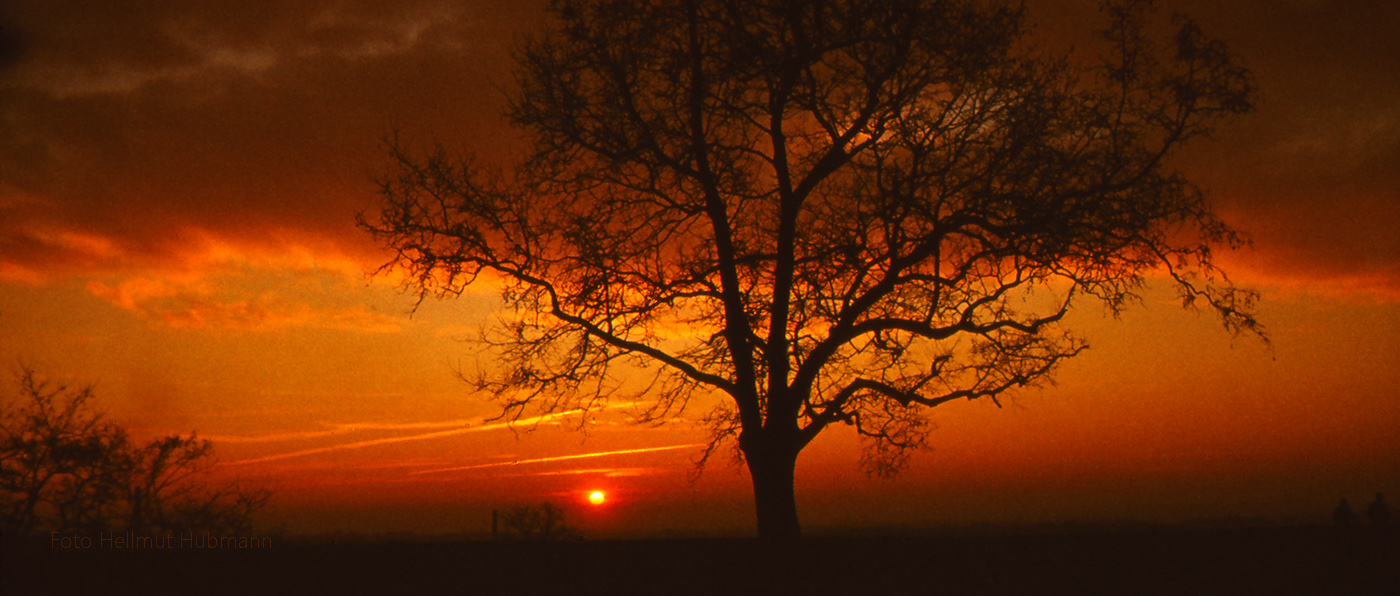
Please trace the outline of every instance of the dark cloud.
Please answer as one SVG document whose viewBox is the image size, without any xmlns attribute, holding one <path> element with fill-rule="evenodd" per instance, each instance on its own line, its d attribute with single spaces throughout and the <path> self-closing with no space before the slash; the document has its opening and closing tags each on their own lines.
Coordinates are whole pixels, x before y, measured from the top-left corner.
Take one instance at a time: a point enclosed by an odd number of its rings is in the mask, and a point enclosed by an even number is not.
<svg viewBox="0 0 1400 596">
<path fill-rule="evenodd" d="M 495 84 L 509 81 L 509 50 L 517 37 L 537 27 L 543 2 L 417 0 L 387 3 L 366 0 L 89 2 L 22 0 L 0 10 L 0 86 L 0 271 L 80 272 L 178 258 L 192 232 L 254 245 L 280 247 L 299 234 L 372 261 L 373 249 L 352 225 L 353 213 L 372 201 L 372 178 L 386 167 L 379 139 L 396 126 L 414 141 L 436 140 L 487 154 L 502 152 L 515 138 L 498 117 L 501 101 Z M 1400 187 L 1400 65 L 1400 4 L 1351 0 L 1160 1 L 1164 11 L 1182 10 L 1224 39 L 1257 76 L 1261 101 L 1258 113 L 1220 130 L 1214 140 L 1192 146 L 1180 163 L 1209 188 L 1229 216 L 1257 239 L 1255 268 L 1294 275 L 1390 275 L 1400 268 L 1400 243 L 1383 222 L 1395 221 Z M 1080 36 L 1095 13 L 1091 0 L 1062 0 L 1032 5 L 1034 18 Z"/>
<path fill-rule="evenodd" d="M 1400 59 L 1400 3 L 1359 0 L 1163 0 L 1156 3 L 1164 13 L 1186 13 L 1212 35 L 1225 40 L 1238 62 L 1251 70 L 1258 88 L 1256 112 L 1219 128 L 1212 137 L 1192 143 L 1178 157 L 1178 164 L 1211 193 L 1224 216 L 1256 241 L 1253 250 L 1229 258 L 1249 271 L 1248 281 L 1291 285 L 1330 284 L 1400 297 L 1400 236 L 1389 229 L 1400 217 Z M 1093 1 L 1068 1 L 1052 4 L 1032 3 L 1033 16 L 1048 24 L 1049 33 L 1081 39 L 1092 31 Z"/>
<path fill-rule="evenodd" d="M 0 22 L 0 72 L 4 71 L 20 60 L 26 52 L 26 42 L 17 32 Z"/>
<path fill-rule="evenodd" d="M 72 6 L 35 2 L 12 7 L 5 16 L 34 41 L 33 49 L 0 79 L 0 120 L 7 133 L 0 140 L 0 225 L 7 260 L 56 271 L 110 264 L 55 239 L 56 230 L 111 240 L 129 261 L 177 248 L 182 228 L 195 228 L 249 241 L 287 228 L 340 239 L 353 248 L 364 241 L 353 226 L 353 211 L 365 205 L 382 162 L 380 139 L 396 124 L 411 133 L 441 132 L 445 138 L 490 143 L 503 134 L 493 79 L 502 79 L 512 33 L 524 20 L 511 5 L 425 1 L 386 4 L 371 2 L 153 2 L 130 6 Z"/>
<path fill-rule="evenodd" d="M 1185 7 L 1225 40 L 1254 73 L 1259 87 L 1258 112 L 1218 132 L 1215 139 L 1192 149 L 1182 161 L 1211 191 L 1223 210 L 1256 240 L 1254 255 L 1241 256 L 1262 273 L 1300 283 L 1344 284 L 1400 296 L 1400 236 L 1393 233 L 1393 222 L 1400 221 L 1400 59 L 1400 4 L 1391 2 L 1300 0 L 1270 2 L 1254 0 L 1228 3 L 1195 2 Z"/>
</svg>

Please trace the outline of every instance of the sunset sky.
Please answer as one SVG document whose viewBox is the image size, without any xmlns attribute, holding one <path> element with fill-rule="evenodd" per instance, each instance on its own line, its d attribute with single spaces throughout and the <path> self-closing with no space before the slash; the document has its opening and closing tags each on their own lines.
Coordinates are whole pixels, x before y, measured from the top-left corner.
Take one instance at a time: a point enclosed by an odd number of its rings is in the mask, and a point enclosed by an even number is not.
<svg viewBox="0 0 1400 596">
<path fill-rule="evenodd" d="M 10 0 L 0 10 L 0 369 L 30 365 L 46 375 L 96 385 L 101 409 L 141 437 L 192 431 L 215 442 L 221 474 L 275 490 L 267 517 L 297 532 L 486 532 L 491 509 L 552 500 L 568 507 L 571 522 L 593 535 L 753 532 L 748 475 L 726 461 L 714 462 L 694 484 L 687 477 L 706 437 L 696 421 L 682 418 L 657 427 L 627 424 L 635 405 L 616 403 L 579 433 L 577 415 L 562 415 L 513 429 L 486 421 L 499 411 L 457 378 L 456 371 L 484 365 L 476 347 L 462 341 L 493 320 L 496 297 L 488 290 L 414 308 L 392 275 L 371 275 L 389 256 L 355 226 L 355 213 L 375 206 L 375 178 L 390 171 L 382 140 L 390 133 L 499 158 L 520 140 L 499 116 L 512 45 L 542 24 L 539 0 L 76 1 Z M 953 402 L 934 410 L 930 447 L 895 481 L 866 478 L 853 432 L 837 428 L 817 440 L 798 463 L 798 505 L 807 528 L 911 528 L 964 524 L 1259 517 L 1322 521 L 1341 497 L 1363 507 L 1377 491 L 1400 496 L 1400 41 L 1400 3 L 1375 0 L 1163 0 L 1229 43 L 1261 88 L 1258 112 L 1191 146 L 1178 164 L 1209 190 L 1220 215 L 1254 239 L 1253 249 L 1218 255 L 1234 282 L 1261 291 L 1260 315 L 1272 342 L 1230 337 L 1210 315 L 1182 309 L 1165 282 L 1148 287 L 1141 305 L 1116 320 L 1088 302 L 1069 322 L 1093 347 L 1061 370 L 1054 387 L 1022 393 L 999 408 L 990 402 Z M 1032 16 L 1051 36 L 1086 29 L 1092 1 L 1033 2 Z M 594 489 L 608 494 L 604 505 L 587 504 Z"/>
</svg>

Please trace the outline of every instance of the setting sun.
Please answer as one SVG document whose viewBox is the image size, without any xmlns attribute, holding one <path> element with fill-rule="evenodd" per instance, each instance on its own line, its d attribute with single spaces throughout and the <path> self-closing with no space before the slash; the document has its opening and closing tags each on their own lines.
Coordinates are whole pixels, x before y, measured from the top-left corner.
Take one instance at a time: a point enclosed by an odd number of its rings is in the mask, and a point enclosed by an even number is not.
<svg viewBox="0 0 1400 596">
<path fill-rule="evenodd" d="M 605 500 L 605 494 L 600 491 L 595 491 L 590 494 L 588 498 L 589 502 L 595 505 L 601 505 Z"/>
</svg>

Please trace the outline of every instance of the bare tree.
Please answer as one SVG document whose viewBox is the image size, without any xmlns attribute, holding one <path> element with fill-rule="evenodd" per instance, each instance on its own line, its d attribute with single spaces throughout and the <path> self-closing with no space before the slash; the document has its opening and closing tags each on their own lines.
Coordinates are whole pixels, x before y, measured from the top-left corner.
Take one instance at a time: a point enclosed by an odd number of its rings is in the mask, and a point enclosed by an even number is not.
<svg viewBox="0 0 1400 596">
<path fill-rule="evenodd" d="M 926 409 L 959 399 L 991 399 L 1048 382 L 1059 364 L 1088 347 L 1060 323 L 1074 305 L 1097 301 L 1115 313 L 1132 303 L 1150 273 L 1169 275 L 1185 304 L 1206 303 L 1233 333 L 1263 333 L 1252 309 L 1256 294 L 1234 288 L 1212 264 L 1212 247 L 1241 245 L 1241 237 L 1212 213 L 1202 192 L 1168 162 L 1179 145 L 1252 108 L 1249 74 L 1189 19 L 1177 18 L 1165 45 L 1149 34 L 1150 1 L 1112 0 L 1102 4 L 1107 23 L 1093 57 L 1050 55 L 1033 44 L 1021 5 L 970 0 L 801 0 L 553 2 L 553 25 L 520 50 L 508 117 L 530 135 L 529 152 L 504 169 L 438 149 L 423 155 L 393 141 L 394 174 L 381 181 L 382 208 L 359 223 L 396 254 L 385 267 L 402 270 L 419 297 L 454 297 L 478 281 L 499 285 L 508 314 L 484 339 L 500 360 L 475 381 L 501 401 L 504 418 L 598 406 L 620 392 L 645 394 L 652 405 L 641 418 L 655 421 L 705 402 L 714 439 L 704 457 L 734 438 L 753 479 L 760 537 L 800 535 L 793 483 L 797 454 L 830 424 L 852 425 L 867 441 L 865 465 L 874 474 L 895 474 L 927 437 Z"/>
<path fill-rule="evenodd" d="M 175 435 L 158 438 L 143 446 L 133 445 L 124 429 L 92 411 L 93 389 L 89 386 L 77 388 L 43 379 L 27 366 L 18 374 L 19 398 L 15 403 L 0 402 L 0 522 L 8 535 L 29 536 L 40 530 L 90 533 L 119 529 L 142 533 L 188 531 L 229 534 L 251 531 L 252 516 L 270 496 L 265 490 L 246 490 L 235 484 L 212 486 L 205 477 L 214 463 L 212 445 L 206 440 Z"/>
<path fill-rule="evenodd" d="M 75 389 L 41 380 L 27 367 L 18 378 L 22 404 L 8 404 L 0 413 L 0 502 L 6 534 L 25 536 L 31 534 L 45 517 L 52 517 L 63 528 L 87 529 L 104 523 L 101 504 L 111 500 L 113 489 L 127 464 L 116 455 L 128 445 L 126 432 L 91 412 L 89 402 L 94 395 L 90 387 Z"/>
<path fill-rule="evenodd" d="M 133 531 L 150 529 L 232 535 L 251 534 L 254 514 L 268 501 L 270 494 L 267 490 L 248 490 L 236 483 L 213 486 L 204 480 L 216 463 L 212 442 L 189 436 L 171 435 L 153 440 L 142 448 L 130 452 L 132 467 L 124 485 L 125 527 Z"/>
</svg>

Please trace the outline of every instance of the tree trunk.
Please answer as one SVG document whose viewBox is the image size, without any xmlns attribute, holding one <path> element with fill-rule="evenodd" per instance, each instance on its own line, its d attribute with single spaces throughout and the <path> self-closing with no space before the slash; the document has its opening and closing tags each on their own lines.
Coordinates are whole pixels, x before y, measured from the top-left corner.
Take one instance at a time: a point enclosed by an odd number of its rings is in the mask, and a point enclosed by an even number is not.
<svg viewBox="0 0 1400 596">
<path fill-rule="evenodd" d="M 795 486 L 794 482 L 796 455 L 791 449 L 776 448 L 761 443 L 744 450 L 753 483 L 759 539 L 768 540 L 783 540 L 800 538 L 801 532 L 795 500 Z"/>
</svg>

